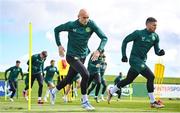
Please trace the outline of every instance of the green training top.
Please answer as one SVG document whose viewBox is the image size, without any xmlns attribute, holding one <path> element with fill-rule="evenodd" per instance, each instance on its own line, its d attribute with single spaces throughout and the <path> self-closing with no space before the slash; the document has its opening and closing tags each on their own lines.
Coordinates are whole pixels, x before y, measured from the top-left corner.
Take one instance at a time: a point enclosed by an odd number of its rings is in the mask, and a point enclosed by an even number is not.
<svg viewBox="0 0 180 113">
<path fill-rule="evenodd" d="M 122 76 L 117 76 L 114 81 L 114 85 L 116 85 L 122 78 Z"/>
<path fill-rule="evenodd" d="M 16 66 L 12 66 L 14 67 L 11 67 L 5 71 L 5 79 L 8 71 L 9 72 L 10 70 L 10 73 L 8 77 L 8 81 L 9 80 L 17 81 L 17 79 L 20 72 L 23 78 L 23 73 L 21 68 Z"/>
<path fill-rule="evenodd" d="M 43 70 L 47 72 L 46 73 L 45 80 L 50 81 L 52 81 L 53 78 L 55 73 L 57 73 L 59 76 L 59 72 L 55 66 L 49 65 L 51 66 L 48 66 Z"/>
<path fill-rule="evenodd" d="M 126 47 L 128 42 L 133 41 L 133 46 L 131 52 L 130 59 L 134 59 L 132 58 L 136 57 L 144 61 L 145 62 L 147 58 L 147 54 L 149 50 L 150 50 L 153 45 L 154 47 L 155 52 L 158 56 L 160 50 L 159 45 L 159 38 L 157 34 L 153 32 L 150 32 L 146 29 L 142 30 L 137 30 L 132 33 L 126 37 L 123 41 L 122 46 L 122 56 L 126 56 Z"/>
<path fill-rule="evenodd" d="M 55 38 L 57 46 L 60 46 L 61 44 L 59 36 L 59 32 L 63 31 L 67 31 L 68 33 L 68 40 L 67 55 L 83 58 L 87 56 L 90 52 L 89 48 L 88 47 L 88 42 L 91 35 L 95 32 L 101 40 L 100 44 L 98 48 L 99 51 L 101 51 L 103 50 L 105 45 L 107 41 L 107 37 L 105 35 L 95 23 L 91 20 L 86 24 L 88 25 L 83 25 L 78 21 L 80 20 L 75 20 L 77 21 L 70 21 L 64 24 L 59 25 L 59 26 L 54 29 L 55 34 Z"/>
<path fill-rule="evenodd" d="M 44 67 L 44 61 L 46 60 L 41 59 L 40 54 L 36 54 L 32 56 L 32 74 L 34 74 L 43 73 Z M 27 63 L 29 66 L 29 61 Z"/>
</svg>

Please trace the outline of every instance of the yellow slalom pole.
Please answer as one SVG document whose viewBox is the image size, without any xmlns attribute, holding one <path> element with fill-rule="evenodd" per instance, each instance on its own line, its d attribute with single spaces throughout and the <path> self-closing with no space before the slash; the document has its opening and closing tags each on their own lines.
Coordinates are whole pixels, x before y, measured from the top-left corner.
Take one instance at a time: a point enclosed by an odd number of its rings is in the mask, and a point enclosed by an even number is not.
<svg viewBox="0 0 180 113">
<path fill-rule="evenodd" d="M 7 81 L 5 81 L 4 91 L 5 89 L 4 93 L 5 91 L 5 102 L 7 99 Z"/>
<path fill-rule="evenodd" d="M 32 110 L 31 109 L 31 82 L 32 68 L 32 58 L 31 60 L 32 52 L 32 24 L 30 21 L 29 26 L 29 91 L 28 95 L 29 93 L 28 100 L 28 111 Z"/>
<path fill-rule="evenodd" d="M 159 63 L 155 64 L 155 68 L 154 72 L 155 76 L 155 84 L 157 85 L 156 89 L 157 87 L 156 98 L 158 101 L 160 98 L 160 89 L 163 82 L 164 77 L 164 73 L 165 67 L 163 64 L 161 57 L 159 57 L 158 62 Z"/>
</svg>

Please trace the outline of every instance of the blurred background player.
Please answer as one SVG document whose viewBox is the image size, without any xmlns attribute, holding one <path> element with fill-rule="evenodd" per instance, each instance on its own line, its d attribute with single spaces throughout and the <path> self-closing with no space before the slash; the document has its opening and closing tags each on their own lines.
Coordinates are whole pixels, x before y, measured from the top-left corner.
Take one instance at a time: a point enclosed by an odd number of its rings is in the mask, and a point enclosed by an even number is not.
<svg viewBox="0 0 180 113">
<path fill-rule="evenodd" d="M 105 101 L 104 96 L 104 94 L 106 90 L 107 86 L 106 81 L 104 77 L 104 74 L 107 67 L 107 64 L 105 60 L 106 56 L 104 54 L 104 49 L 102 52 L 102 56 L 101 54 L 102 58 L 101 62 L 100 65 L 101 63 L 100 70 L 101 82 L 102 86 L 101 99 L 103 101 Z M 99 92 L 97 88 L 98 88 L 95 80 L 93 80 L 91 84 L 91 86 L 88 91 L 88 96 L 92 91 L 96 86 L 96 89 L 98 91 L 97 94 L 99 94 Z"/>
<path fill-rule="evenodd" d="M 16 65 L 12 67 L 11 67 L 5 71 L 5 81 L 7 81 L 7 79 L 10 86 L 9 93 L 8 95 L 10 96 L 10 101 L 14 101 L 13 98 L 16 92 L 17 88 L 18 76 L 20 72 L 21 75 L 23 79 L 23 73 L 21 68 L 20 67 L 20 62 L 18 59 L 16 62 Z M 7 73 L 10 72 L 8 78 L 7 77 Z"/>
<path fill-rule="evenodd" d="M 164 107 L 164 105 L 156 101 L 154 94 L 154 78 L 155 78 L 153 73 L 150 69 L 146 64 L 147 56 L 147 54 L 152 47 L 154 47 L 155 54 L 159 56 L 161 56 L 165 54 L 165 52 L 164 50 L 159 48 L 159 37 L 157 33 L 155 33 L 156 28 L 157 24 L 157 20 L 155 18 L 151 17 L 148 17 L 145 23 L 146 24 L 146 28 L 142 30 L 137 30 L 130 34 L 123 40 L 122 47 L 122 62 L 128 62 L 128 59 L 126 55 L 126 51 L 127 43 L 133 41 L 133 44 L 131 52 L 129 61 L 130 67 L 126 78 L 117 83 L 113 88 L 109 90 L 108 95 L 108 104 L 110 101 L 113 93 L 114 93 L 119 90 L 119 88 L 123 87 L 133 82 L 134 79 L 140 74 L 147 79 L 147 87 L 148 95 L 150 99 L 150 103 L 151 107 L 160 108 Z"/>
<path fill-rule="evenodd" d="M 122 73 L 121 71 L 117 77 L 116 77 L 114 81 L 114 85 L 118 85 L 116 84 L 122 80 Z M 122 90 L 120 87 L 119 89 L 116 93 L 118 94 L 118 97 L 117 101 L 121 98 L 121 94 Z"/>
<path fill-rule="evenodd" d="M 43 82 L 44 65 L 44 63 L 46 59 L 47 55 L 47 51 L 42 51 L 41 53 L 33 55 L 32 58 L 32 69 L 31 84 L 31 89 L 34 83 L 34 82 L 36 78 L 39 86 L 38 93 L 38 104 L 43 104 L 42 98 Z M 23 95 L 25 98 L 26 100 L 27 98 L 27 91 L 29 88 L 29 86 L 27 82 L 25 88 L 23 91 Z M 28 78 L 24 81 L 28 82 Z M 29 66 L 29 59 L 27 63 Z M 29 69 L 28 70 L 29 72 Z"/>
<path fill-rule="evenodd" d="M 105 101 L 104 96 L 105 90 L 106 92 L 107 85 L 106 81 L 104 77 L 104 74 L 106 70 L 107 66 L 106 57 L 103 51 L 101 66 L 100 71 L 101 79 L 102 89 L 101 96 L 101 100 L 104 101 Z"/>
<path fill-rule="evenodd" d="M 68 101 L 68 97 L 67 96 L 70 92 L 71 89 L 73 89 L 73 91 L 76 97 L 78 96 L 78 90 L 80 87 L 81 82 L 81 78 L 80 74 L 77 74 L 73 79 L 72 83 L 68 84 L 67 84 L 64 96 L 63 97 L 64 102 L 67 103 Z M 75 84 L 75 88 L 72 88 L 73 86 L 72 87 L 73 83 L 73 82 L 77 82 Z"/>
<path fill-rule="evenodd" d="M 97 60 L 93 61 L 92 61 L 91 57 L 92 57 L 92 54 L 89 60 L 87 70 L 88 68 L 88 70 L 90 74 L 89 80 L 88 83 L 88 87 L 92 82 L 94 80 L 96 85 L 96 89 L 94 99 L 95 99 L 97 103 L 99 103 L 98 96 L 99 91 L 101 86 L 101 79 L 100 70 L 103 57 L 103 52 L 104 52 L 103 50 L 100 54 L 100 55 Z M 92 90 L 93 89 L 89 89 L 88 92 L 88 96 Z"/>
<path fill-rule="evenodd" d="M 24 79 L 25 87 L 26 90 L 23 90 L 23 95 L 26 101 L 28 101 L 28 93 L 29 79 L 29 73 L 24 74 L 24 77 L 27 77 Z"/>
<path fill-rule="evenodd" d="M 47 88 L 46 93 L 44 97 L 44 102 L 47 102 L 47 98 L 49 97 L 49 93 L 50 89 L 54 88 L 55 86 L 53 82 L 53 78 L 55 74 L 55 73 L 59 76 L 60 75 L 58 69 L 57 71 L 57 67 L 55 65 L 55 60 L 51 60 L 50 62 L 50 66 L 48 66 L 43 70 L 46 71 L 45 78 L 44 78 L 46 85 L 47 83 L 48 89 Z"/>
</svg>

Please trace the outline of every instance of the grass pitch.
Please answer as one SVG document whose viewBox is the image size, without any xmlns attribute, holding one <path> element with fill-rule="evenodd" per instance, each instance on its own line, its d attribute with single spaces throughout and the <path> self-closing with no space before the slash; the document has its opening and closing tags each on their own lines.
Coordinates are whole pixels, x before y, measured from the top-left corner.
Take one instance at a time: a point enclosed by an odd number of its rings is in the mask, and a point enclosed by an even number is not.
<svg viewBox="0 0 180 113">
<path fill-rule="evenodd" d="M 107 102 L 105 101 L 101 101 L 100 103 L 96 103 L 92 96 L 89 99 L 91 103 L 95 108 L 95 111 L 91 111 L 91 112 L 102 113 L 180 113 L 180 100 L 174 100 L 162 99 L 165 105 L 165 108 L 158 109 L 154 108 L 150 108 L 149 99 L 146 97 L 133 97 L 131 101 L 128 97 L 122 97 L 122 99 L 118 101 L 116 101 L 117 97 L 113 97 L 111 104 L 107 104 Z M 67 113 L 86 113 L 87 111 L 83 109 L 82 108 L 80 102 L 80 90 L 79 92 L 79 96 L 73 100 L 74 101 L 68 103 L 64 103 L 62 99 L 63 90 L 60 91 L 57 95 L 56 104 L 54 105 L 49 104 L 51 103 L 46 103 L 42 105 L 38 105 L 37 102 L 37 96 L 38 86 L 36 81 L 32 89 L 32 98 L 31 113 L 46 113 L 44 112 L 53 113 L 60 113 L 58 112 Z M 22 97 L 22 93 L 24 86 L 25 88 L 24 81 L 20 80 L 18 83 L 19 88 L 18 89 L 18 98 L 14 97 L 14 102 L 10 102 L 9 100 L 5 101 L 4 97 L 0 97 L 0 113 L 24 113 L 28 112 L 28 102 Z M 44 84 L 43 89 L 43 97 L 47 88 L 46 84 Z M 112 82 L 113 78 L 114 77 L 109 77 L 111 78 L 106 79 L 108 83 Z M 143 89 L 141 90 L 145 90 L 147 89 Z"/>
<path fill-rule="evenodd" d="M 163 100 L 165 104 L 165 108 L 158 109 L 154 108 L 150 108 L 149 101 L 147 98 L 134 98 L 131 100 L 128 99 L 130 98 L 124 97 L 121 100 L 117 101 L 117 97 L 114 97 L 111 103 L 112 104 L 107 104 L 107 102 L 105 101 L 101 101 L 100 103 L 96 103 L 92 97 L 90 97 L 90 101 L 92 104 L 96 109 L 95 111 L 90 111 L 92 112 L 105 113 L 120 113 L 118 112 L 127 113 L 135 113 L 133 112 L 140 113 L 152 113 L 156 112 L 161 113 L 167 113 L 180 112 L 180 101 L 178 100 L 173 100 L 163 99 Z M 81 108 L 80 101 L 80 97 L 79 97 L 68 103 L 64 103 L 61 97 L 58 97 L 55 105 L 51 105 L 50 103 L 46 103 L 42 105 L 38 105 L 37 102 L 37 98 L 32 98 L 32 103 L 31 112 L 35 113 L 52 112 L 56 113 L 57 112 L 61 112 L 65 113 L 67 112 L 69 113 L 74 112 L 83 113 L 87 112 L 87 111 Z M 20 97 L 19 98 L 14 100 L 14 102 L 10 102 L 9 100 L 5 101 L 4 102 L 4 98 L 0 98 L 0 112 L 5 113 L 11 112 L 16 113 L 14 112 L 21 113 L 28 112 L 28 102 L 25 101 L 24 98 Z"/>
</svg>

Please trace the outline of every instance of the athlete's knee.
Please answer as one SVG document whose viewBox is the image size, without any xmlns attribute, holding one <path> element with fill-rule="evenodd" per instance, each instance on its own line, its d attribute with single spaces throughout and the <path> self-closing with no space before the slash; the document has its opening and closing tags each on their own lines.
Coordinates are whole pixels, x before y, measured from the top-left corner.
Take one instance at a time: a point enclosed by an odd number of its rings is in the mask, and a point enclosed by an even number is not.
<svg viewBox="0 0 180 113">
<path fill-rule="evenodd" d="M 127 81 L 127 84 L 129 84 L 133 82 L 134 81 L 130 79 L 130 80 Z"/>
<path fill-rule="evenodd" d="M 126 85 L 132 83 L 133 81 L 133 79 L 126 79 L 128 78 L 124 79 L 124 81 Z"/>
<path fill-rule="evenodd" d="M 148 77 L 148 81 L 149 81 L 153 82 L 155 78 L 155 77 L 152 73 L 152 75 Z"/>
<path fill-rule="evenodd" d="M 133 82 L 133 81 L 134 80 L 130 79 L 125 78 L 124 80 L 120 81 L 117 83 L 117 87 L 120 88 L 125 86 Z"/>
<path fill-rule="evenodd" d="M 87 71 L 86 71 L 82 73 L 82 79 L 85 80 L 89 80 L 90 76 L 89 72 Z"/>
<path fill-rule="evenodd" d="M 72 84 L 73 78 L 67 77 L 66 76 L 65 80 L 61 81 L 65 84 Z"/>
</svg>

